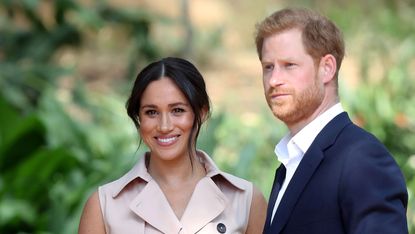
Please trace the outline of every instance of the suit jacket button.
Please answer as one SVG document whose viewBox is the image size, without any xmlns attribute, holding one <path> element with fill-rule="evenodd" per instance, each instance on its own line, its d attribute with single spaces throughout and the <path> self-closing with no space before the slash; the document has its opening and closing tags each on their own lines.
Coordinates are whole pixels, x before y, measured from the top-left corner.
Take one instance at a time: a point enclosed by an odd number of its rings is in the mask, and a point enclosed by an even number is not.
<svg viewBox="0 0 415 234">
<path fill-rule="evenodd" d="M 217 231 L 220 233 L 225 233 L 226 231 L 226 227 L 223 223 L 219 223 L 217 226 Z"/>
</svg>

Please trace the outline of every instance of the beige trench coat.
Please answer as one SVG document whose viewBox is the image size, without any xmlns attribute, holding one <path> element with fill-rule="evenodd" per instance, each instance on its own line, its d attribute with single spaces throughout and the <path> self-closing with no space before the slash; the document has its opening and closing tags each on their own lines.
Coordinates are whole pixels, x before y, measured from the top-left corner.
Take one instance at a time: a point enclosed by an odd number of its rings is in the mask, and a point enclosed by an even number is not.
<svg viewBox="0 0 415 234">
<path fill-rule="evenodd" d="M 127 173 L 119 179 L 98 188 L 101 208 L 107 234 L 125 234 L 134 233 L 157 234 L 164 233 L 168 234 L 219 233 L 244 233 L 247 227 L 252 197 L 253 186 L 251 182 L 220 171 L 207 154 L 198 150 L 198 155 L 204 164 L 207 172 L 206 176 L 200 180 L 196 186 L 191 198 L 181 219 L 177 218 L 162 191 L 156 182 L 149 174 L 145 165 L 145 154 L 141 157 L 138 163 Z"/>
</svg>

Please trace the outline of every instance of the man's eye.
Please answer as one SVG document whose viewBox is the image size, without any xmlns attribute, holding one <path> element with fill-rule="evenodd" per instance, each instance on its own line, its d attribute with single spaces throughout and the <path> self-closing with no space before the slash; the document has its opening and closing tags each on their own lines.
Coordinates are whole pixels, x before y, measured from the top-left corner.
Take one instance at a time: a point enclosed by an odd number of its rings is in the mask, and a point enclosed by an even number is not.
<svg viewBox="0 0 415 234">
<path fill-rule="evenodd" d="M 265 71 L 269 71 L 273 69 L 274 67 L 274 66 L 270 64 L 271 65 L 267 65 L 263 66 L 263 68 Z"/>
<path fill-rule="evenodd" d="M 286 63 L 285 66 L 287 68 L 292 68 L 297 64 L 291 63 Z"/>
</svg>

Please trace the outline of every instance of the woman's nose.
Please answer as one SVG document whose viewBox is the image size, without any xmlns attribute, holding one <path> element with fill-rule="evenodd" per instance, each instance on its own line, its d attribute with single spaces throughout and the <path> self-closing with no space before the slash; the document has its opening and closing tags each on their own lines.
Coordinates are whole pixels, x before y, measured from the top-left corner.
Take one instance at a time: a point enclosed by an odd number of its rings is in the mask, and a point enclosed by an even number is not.
<svg viewBox="0 0 415 234">
<path fill-rule="evenodd" d="M 170 116 L 167 114 L 161 114 L 159 124 L 159 130 L 162 132 L 167 132 L 171 130 L 172 128 L 172 124 Z"/>
</svg>

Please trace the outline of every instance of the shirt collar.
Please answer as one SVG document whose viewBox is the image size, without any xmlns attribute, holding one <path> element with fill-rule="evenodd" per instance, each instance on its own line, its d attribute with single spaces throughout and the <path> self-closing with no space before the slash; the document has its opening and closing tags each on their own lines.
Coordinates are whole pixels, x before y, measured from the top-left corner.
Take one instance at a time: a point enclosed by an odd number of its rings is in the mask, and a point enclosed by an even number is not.
<svg viewBox="0 0 415 234">
<path fill-rule="evenodd" d="M 336 116 L 344 111 L 340 103 L 337 103 L 324 112 L 308 124 L 302 129 L 293 137 L 289 133 L 282 138 L 275 148 L 275 152 L 279 161 L 286 165 L 291 160 L 297 157 L 303 156 L 321 130 Z"/>
</svg>

